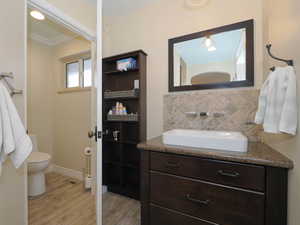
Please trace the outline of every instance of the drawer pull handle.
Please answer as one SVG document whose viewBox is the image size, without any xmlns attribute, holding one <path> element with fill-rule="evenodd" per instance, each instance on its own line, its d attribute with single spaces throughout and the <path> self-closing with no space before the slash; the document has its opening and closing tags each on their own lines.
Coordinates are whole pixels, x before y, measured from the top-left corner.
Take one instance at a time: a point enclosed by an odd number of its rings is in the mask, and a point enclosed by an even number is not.
<svg viewBox="0 0 300 225">
<path fill-rule="evenodd" d="M 186 196 L 187 200 L 188 200 L 192 202 L 204 205 L 208 205 L 210 202 L 210 200 L 202 200 L 196 199 L 190 196 L 190 194 L 187 194 Z"/>
<path fill-rule="evenodd" d="M 179 163 L 175 163 L 167 162 L 165 165 L 165 167 L 173 169 L 177 169 L 181 166 L 180 165 Z"/>
<path fill-rule="evenodd" d="M 232 178 L 236 178 L 240 176 L 240 174 L 236 172 L 230 173 L 222 171 L 224 170 L 219 170 L 218 173 L 219 174 L 223 176 L 232 177 Z"/>
</svg>

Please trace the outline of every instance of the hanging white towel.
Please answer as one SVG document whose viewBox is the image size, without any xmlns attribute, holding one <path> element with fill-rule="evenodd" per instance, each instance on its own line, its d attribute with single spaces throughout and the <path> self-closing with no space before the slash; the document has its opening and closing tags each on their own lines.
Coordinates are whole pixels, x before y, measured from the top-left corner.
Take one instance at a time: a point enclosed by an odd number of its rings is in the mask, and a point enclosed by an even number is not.
<svg viewBox="0 0 300 225">
<path fill-rule="evenodd" d="M 26 132 L 22 122 L 19 116 L 16 108 L 5 86 L 0 81 L 0 127 L 1 125 L 0 134 L 0 173 L 1 171 L 1 164 L 7 159 L 8 155 L 16 168 L 20 167 L 30 154 L 32 150 L 32 144 L 30 139 Z"/>
<path fill-rule="evenodd" d="M 258 110 L 256 114 L 255 121 L 258 124 L 263 124 L 264 132 L 275 133 L 279 133 L 281 132 L 290 134 L 295 135 L 297 130 L 298 115 L 297 94 L 297 82 L 295 72 L 293 67 L 289 66 L 285 67 L 279 67 L 275 69 L 275 71 L 271 72 L 269 76 L 263 85 L 260 95 L 259 100 Z"/>
</svg>

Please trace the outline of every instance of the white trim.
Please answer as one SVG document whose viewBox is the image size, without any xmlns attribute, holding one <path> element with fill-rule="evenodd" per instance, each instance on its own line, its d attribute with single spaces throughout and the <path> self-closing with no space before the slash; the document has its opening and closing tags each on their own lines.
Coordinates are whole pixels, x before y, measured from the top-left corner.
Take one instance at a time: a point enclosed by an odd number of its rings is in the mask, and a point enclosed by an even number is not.
<svg viewBox="0 0 300 225">
<path fill-rule="evenodd" d="M 102 50 L 102 32 L 103 28 L 102 13 L 102 0 L 97 0 L 97 33 L 100 34 L 97 39 L 96 48 L 97 55 L 96 58 L 96 72 L 95 76 L 96 80 L 95 85 L 97 89 L 97 111 L 96 109 L 97 115 L 97 127 L 99 131 L 102 131 L 102 74 L 102 59 L 103 55 Z M 97 145 L 96 158 L 96 193 L 95 197 L 96 203 L 96 225 L 102 225 L 102 168 L 102 139 L 98 139 Z"/>
<path fill-rule="evenodd" d="M 27 104 L 28 102 L 27 97 L 28 73 L 27 68 L 28 70 L 28 58 L 27 60 L 28 52 L 28 44 L 27 37 L 28 33 L 27 28 L 27 6 L 26 1 L 23 2 L 24 6 L 24 53 L 24 57 L 25 63 L 24 68 L 25 66 L 24 77 L 23 97 L 24 101 L 24 124 L 27 130 L 28 126 L 27 113 L 27 109 L 28 107 Z M 24 164 L 25 170 L 24 180 L 25 188 L 24 186 L 25 192 L 25 218 L 24 225 L 28 225 L 29 223 L 29 211 L 28 192 L 28 167 L 27 163 Z"/>
<path fill-rule="evenodd" d="M 83 173 L 79 171 L 63 167 L 53 164 L 48 168 L 47 172 L 53 172 L 66 176 L 82 181 L 83 179 Z"/>
<path fill-rule="evenodd" d="M 63 25 L 72 31 L 83 36 L 85 38 L 90 41 L 96 41 L 97 39 L 97 35 L 92 31 L 84 26 L 74 19 L 63 12 L 59 9 L 55 7 L 47 1 L 45 0 L 27 0 L 27 3 L 30 8 L 34 8 L 40 11 L 44 14 L 51 20 L 55 22 Z"/>
</svg>

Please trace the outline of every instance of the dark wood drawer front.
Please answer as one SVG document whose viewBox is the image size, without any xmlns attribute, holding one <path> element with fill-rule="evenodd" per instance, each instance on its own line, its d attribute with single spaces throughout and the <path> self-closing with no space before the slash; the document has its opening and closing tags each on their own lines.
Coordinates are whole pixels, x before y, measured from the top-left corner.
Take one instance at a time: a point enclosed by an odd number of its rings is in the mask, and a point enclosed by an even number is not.
<svg viewBox="0 0 300 225">
<path fill-rule="evenodd" d="M 151 170 L 169 173 L 171 174 L 204 180 L 216 183 L 222 184 L 254 190 L 263 192 L 265 189 L 265 168 L 261 166 L 257 166 L 241 164 L 237 163 L 225 162 L 216 160 L 202 159 L 194 157 L 178 156 L 180 155 L 151 152 Z"/>
<path fill-rule="evenodd" d="M 150 225 L 217 225 L 215 224 L 203 221 L 194 217 L 192 217 L 176 212 L 172 210 L 165 209 L 157 206 L 151 205 L 150 208 Z"/>
<path fill-rule="evenodd" d="M 264 194 L 256 192 L 248 191 L 236 188 L 231 188 L 224 186 L 195 180 L 187 178 L 183 178 L 172 175 L 168 175 L 157 172 L 151 172 L 150 177 L 150 201 L 154 204 L 174 210 L 209 221 L 224 225 L 264 225 Z"/>
</svg>

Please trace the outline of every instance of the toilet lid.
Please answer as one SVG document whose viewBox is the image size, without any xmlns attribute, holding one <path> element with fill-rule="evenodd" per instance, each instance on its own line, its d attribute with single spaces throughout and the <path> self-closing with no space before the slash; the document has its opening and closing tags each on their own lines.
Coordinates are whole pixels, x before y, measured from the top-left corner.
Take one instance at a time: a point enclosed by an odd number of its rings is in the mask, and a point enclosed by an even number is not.
<svg viewBox="0 0 300 225">
<path fill-rule="evenodd" d="M 31 163 L 36 163 L 46 161 L 51 159 L 49 158 L 51 158 L 49 154 L 40 152 L 32 152 L 28 158 L 28 162 Z"/>
</svg>

